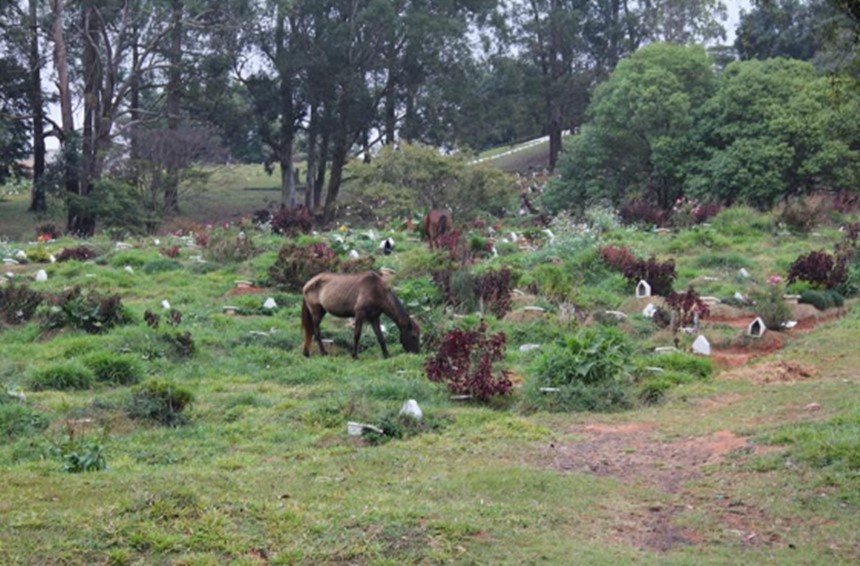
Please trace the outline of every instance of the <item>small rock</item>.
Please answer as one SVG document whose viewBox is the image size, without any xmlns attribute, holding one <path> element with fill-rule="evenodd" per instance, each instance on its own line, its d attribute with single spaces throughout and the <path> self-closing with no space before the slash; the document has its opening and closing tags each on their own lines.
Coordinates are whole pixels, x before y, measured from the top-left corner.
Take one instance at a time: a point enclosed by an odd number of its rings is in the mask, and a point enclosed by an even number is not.
<svg viewBox="0 0 860 566">
<path fill-rule="evenodd" d="M 816 403 L 813 402 L 808 404 L 804 407 L 806 411 L 814 412 L 819 411 L 821 408 L 820 404 Z"/>
<path fill-rule="evenodd" d="M 45 270 L 40 270 L 36 273 L 35 277 L 35 281 L 40 282 L 44 282 L 48 280 L 48 276 Z"/>
<path fill-rule="evenodd" d="M 363 423 L 353 422 L 351 421 L 347 423 L 347 431 L 349 436 L 361 436 L 364 432 L 369 431 L 375 432 L 380 435 L 385 434 L 383 430 L 373 425 Z"/>
<path fill-rule="evenodd" d="M 627 316 L 624 312 L 610 310 L 606 310 L 604 314 L 615 317 L 618 320 L 623 320 L 627 318 Z"/>
<path fill-rule="evenodd" d="M 18 265 L 19 263 L 18 261 L 12 258 L 4 258 L 2 262 L 6 265 Z"/>
<path fill-rule="evenodd" d="M 670 347 L 655 347 L 655 350 L 654 348 L 655 353 L 665 353 L 678 352 L 679 350 L 673 346 L 668 346 Z"/>
<path fill-rule="evenodd" d="M 544 311 L 546 310 L 541 307 L 535 306 L 526 306 L 521 310 L 525 311 L 540 312 L 546 312 Z"/>
<path fill-rule="evenodd" d="M 540 387 L 540 392 L 545 393 L 556 393 L 560 391 L 560 388 L 552 387 L 542 387 L 541 389 Z"/>
<path fill-rule="evenodd" d="M 789 329 L 793 328 L 797 325 L 797 321 L 787 321 L 782 323 L 781 326 L 784 328 Z"/>
<path fill-rule="evenodd" d="M 653 318 L 653 317 L 657 310 L 653 303 L 649 303 L 642 311 L 642 315 L 647 318 Z"/>
<path fill-rule="evenodd" d="M 273 298 L 269 297 L 270 298 L 267 298 L 263 305 L 263 308 L 269 310 L 277 308 L 277 304 L 275 300 Z"/>
<path fill-rule="evenodd" d="M 535 350 L 539 349 L 541 346 L 540 344 L 523 344 L 519 347 L 519 351 L 522 353 L 526 353 Z"/>
<path fill-rule="evenodd" d="M 693 353 L 706 356 L 711 356 L 711 346 L 707 338 L 703 335 L 699 335 L 694 342 L 692 346 Z"/>
<path fill-rule="evenodd" d="M 124 268 L 124 272 L 125 271 L 128 273 L 133 275 L 134 274 L 134 270 L 130 265 L 126 265 Z"/>
<path fill-rule="evenodd" d="M 643 367 L 644 371 L 647 371 L 653 373 L 662 373 L 665 371 L 664 368 L 652 366 L 648 367 Z"/>
<path fill-rule="evenodd" d="M 25 252 L 22 250 L 18 250 L 14 255 L 15 259 L 20 260 L 27 260 L 27 256 Z"/>
<path fill-rule="evenodd" d="M 739 292 L 735 292 L 733 296 L 733 298 L 737 300 L 742 302 L 746 302 L 748 300 L 747 299 L 744 295 Z"/>
<path fill-rule="evenodd" d="M 401 415 L 409 416 L 417 420 L 422 420 L 423 416 L 423 412 L 415 399 L 410 399 L 404 403 L 399 413 Z"/>
<path fill-rule="evenodd" d="M 122 242 L 117 242 L 115 245 L 115 249 L 118 250 L 128 250 L 133 249 L 133 246 L 130 244 Z"/>
<path fill-rule="evenodd" d="M 168 300 L 163 300 L 161 303 L 162 308 L 163 308 L 166 310 L 170 310 L 171 308 L 171 306 Z"/>
<path fill-rule="evenodd" d="M 359 259 L 360 255 L 355 249 L 351 250 L 350 249 L 349 255 L 348 253 L 349 258 L 355 260 Z"/>
<path fill-rule="evenodd" d="M 52 254 L 50 254 L 49 257 L 50 263 L 56 263 L 56 257 Z"/>
<path fill-rule="evenodd" d="M 750 274 L 746 268 L 740 268 L 738 272 L 739 275 L 744 278 L 749 278 Z"/>
</svg>

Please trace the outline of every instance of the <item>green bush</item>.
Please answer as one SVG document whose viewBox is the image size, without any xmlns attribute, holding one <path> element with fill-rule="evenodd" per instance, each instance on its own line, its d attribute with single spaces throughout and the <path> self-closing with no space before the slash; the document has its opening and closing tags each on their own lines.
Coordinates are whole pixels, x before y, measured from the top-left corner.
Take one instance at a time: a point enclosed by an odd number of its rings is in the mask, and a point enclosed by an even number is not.
<svg viewBox="0 0 860 566">
<path fill-rule="evenodd" d="M 655 367 L 663 369 L 666 373 L 671 372 L 690 376 L 695 379 L 707 379 L 713 375 L 714 369 L 712 359 L 682 352 L 670 352 L 672 353 L 661 354 L 637 359 L 637 373 L 642 373 L 644 367 Z"/>
<path fill-rule="evenodd" d="M 151 420 L 167 426 L 177 426 L 186 422 L 186 417 L 183 413 L 193 400 L 191 392 L 172 383 L 156 380 L 152 380 L 136 388 L 126 407 L 127 414 L 134 419 Z"/>
<path fill-rule="evenodd" d="M 661 375 L 644 380 L 641 384 L 638 391 L 638 397 L 641 402 L 648 405 L 659 403 L 663 399 L 665 395 L 675 384 L 672 379 L 667 378 Z"/>
<path fill-rule="evenodd" d="M 753 267 L 753 262 L 737 252 L 730 252 L 726 253 L 718 252 L 706 252 L 695 259 L 695 266 L 701 268 L 723 269 L 727 270 L 745 268 L 749 269 Z"/>
<path fill-rule="evenodd" d="M 142 269 L 143 273 L 152 274 L 177 270 L 182 268 L 182 264 L 178 261 L 171 259 L 160 259 L 146 263 Z"/>
<path fill-rule="evenodd" d="M 49 420 L 45 415 L 35 410 L 30 407 L 17 402 L 0 402 L 0 439 L 11 440 L 39 432 L 48 427 Z"/>
<path fill-rule="evenodd" d="M 572 294 L 573 278 L 571 274 L 561 266 L 552 264 L 545 264 L 539 266 L 532 271 L 532 276 L 538 288 L 539 293 L 554 301 L 562 301 L 568 298 Z"/>
<path fill-rule="evenodd" d="M 108 352 L 101 352 L 90 355 L 84 359 L 84 365 L 92 371 L 97 380 L 117 385 L 132 385 L 137 383 L 142 379 L 143 371 L 139 362 L 133 356 L 115 354 Z"/>
<path fill-rule="evenodd" d="M 802 292 L 798 303 L 810 304 L 823 311 L 835 307 L 840 307 L 844 305 L 844 299 L 841 294 L 834 290 L 818 290 L 810 289 Z"/>
<path fill-rule="evenodd" d="M 43 293 L 33 290 L 25 283 L 19 285 L 13 281 L 0 288 L 0 319 L 8 324 L 19 324 L 30 320 L 44 299 Z"/>
<path fill-rule="evenodd" d="M 219 228 L 212 231 L 209 237 L 209 241 L 204 250 L 204 258 L 217 263 L 232 263 L 245 261 L 253 258 L 261 251 L 254 243 L 248 232 L 233 228 L 223 229 Z"/>
<path fill-rule="evenodd" d="M 107 467 L 106 459 L 104 455 L 104 448 L 100 441 L 93 439 L 70 439 L 70 440 L 55 448 L 55 452 L 60 458 L 62 462 L 62 471 L 69 473 L 84 473 L 105 470 Z"/>
<path fill-rule="evenodd" d="M 47 314 L 47 325 L 51 328 L 71 327 L 81 329 L 91 334 L 100 333 L 129 321 L 131 315 L 124 309 L 120 295 L 103 295 L 95 291 L 90 291 L 86 294 L 82 293 L 80 287 L 75 287 L 61 293 L 53 298 L 51 306 Z"/>
<path fill-rule="evenodd" d="M 30 378 L 30 387 L 36 391 L 47 390 L 79 390 L 91 388 L 95 380 L 95 376 L 91 370 L 74 362 L 69 362 L 47 366 L 34 371 Z"/>
<path fill-rule="evenodd" d="M 783 298 L 784 290 L 782 286 L 776 285 L 769 285 L 768 288 L 755 290 L 749 294 L 755 305 L 755 310 L 757 315 L 761 317 L 768 329 L 777 331 L 783 329 L 783 323 L 791 320 L 792 312 L 790 308 Z"/>
<path fill-rule="evenodd" d="M 42 246 L 38 246 L 27 250 L 26 254 L 27 258 L 30 262 L 41 263 L 48 263 L 52 260 L 50 258 L 51 254 Z"/>
<path fill-rule="evenodd" d="M 376 426 L 383 431 L 383 435 L 369 430 L 362 436 L 372 444 L 382 444 L 394 439 L 407 439 L 428 432 L 437 432 L 445 428 L 451 420 L 446 418 L 436 418 L 425 414 L 421 421 L 407 415 L 400 415 L 398 411 L 390 411 L 382 416 L 379 420 L 375 421 Z"/>
<path fill-rule="evenodd" d="M 527 386 L 527 395 L 530 401 L 538 407 L 550 410 L 583 410 L 604 411 L 629 407 L 629 360 L 632 349 L 627 337 L 616 328 L 602 327 L 584 329 L 561 344 L 555 344 L 542 350 L 533 368 L 534 377 Z M 540 388 L 558 388 L 559 392 L 543 393 Z"/>
</svg>

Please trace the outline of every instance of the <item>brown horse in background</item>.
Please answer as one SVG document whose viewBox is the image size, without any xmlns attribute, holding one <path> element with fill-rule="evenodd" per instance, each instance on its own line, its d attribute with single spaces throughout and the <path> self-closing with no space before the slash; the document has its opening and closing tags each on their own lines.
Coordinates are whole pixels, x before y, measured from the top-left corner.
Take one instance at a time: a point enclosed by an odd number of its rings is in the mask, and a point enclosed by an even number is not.
<svg viewBox="0 0 860 566">
<path fill-rule="evenodd" d="M 360 338 L 364 322 L 369 321 L 380 344 L 384 357 L 388 358 L 388 351 L 380 325 L 380 315 L 385 314 L 396 324 L 399 330 L 401 343 L 407 352 L 418 353 L 420 341 L 420 328 L 411 318 L 402 304 L 379 275 L 373 271 L 360 274 L 348 275 L 325 273 L 317 275 L 307 282 L 303 288 L 302 323 L 304 334 L 304 343 L 303 354 L 309 356 L 312 339 L 315 338 L 323 355 L 327 354 L 321 338 L 320 323 L 326 312 L 340 318 L 355 317 L 354 344 L 352 356 L 357 359 Z"/>
<path fill-rule="evenodd" d="M 428 212 L 423 221 L 424 231 L 429 240 L 430 248 L 433 249 L 438 245 L 438 239 L 452 229 L 452 214 L 450 210 L 445 210 L 435 209 Z"/>
</svg>

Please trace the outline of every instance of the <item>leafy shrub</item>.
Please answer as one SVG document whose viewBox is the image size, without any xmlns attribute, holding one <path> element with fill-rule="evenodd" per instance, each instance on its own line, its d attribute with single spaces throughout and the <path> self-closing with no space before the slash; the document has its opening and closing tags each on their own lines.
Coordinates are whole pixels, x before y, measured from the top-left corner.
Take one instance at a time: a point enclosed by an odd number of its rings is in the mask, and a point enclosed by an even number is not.
<svg viewBox="0 0 860 566">
<path fill-rule="evenodd" d="M 662 226 L 666 224 L 669 214 L 664 210 L 652 202 L 641 199 L 635 199 L 624 202 L 619 209 L 619 215 L 625 225 L 651 225 Z"/>
<path fill-rule="evenodd" d="M 677 276 L 674 260 L 668 260 L 664 262 L 657 261 L 653 255 L 647 260 L 637 260 L 624 269 L 623 274 L 630 284 L 635 285 L 641 280 L 644 280 L 650 284 L 653 295 L 666 296 L 672 292 L 673 283 Z"/>
<path fill-rule="evenodd" d="M 49 239 L 56 239 L 61 237 L 62 232 L 55 224 L 51 223 L 44 223 L 37 226 L 35 232 L 38 239 L 41 236 L 45 236 Z"/>
<path fill-rule="evenodd" d="M 69 473 L 83 473 L 99 471 L 106 469 L 107 467 L 106 459 L 104 455 L 104 448 L 100 441 L 95 439 L 75 439 L 73 438 L 56 448 L 56 452 L 62 461 L 62 471 Z"/>
<path fill-rule="evenodd" d="M 350 274 L 363 273 L 372 270 L 374 266 L 376 258 L 371 256 L 354 259 L 339 260 L 337 268 L 338 273 Z"/>
<path fill-rule="evenodd" d="M 600 256 L 606 265 L 615 270 L 624 273 L 630 266 L 638 261 L 635 255 L 625 246 L 617 246 L 609 245 L 604 247 L 599 250 Z"/>
<path fill-rule="evenodd" d="M 227 228 L 213 230 L 208 236 L 208 240 L 205 245 L 204 254 L 208 260 L 220 263 L 241 262 L 252 258 L 258 253 L 258 249 L 255 245 L 250 235 L 241 230 Z"/>
<path fill-rule="evenodd" d="M 45 415 L 35 410 L 30 407 L 17 402 L 13 403 L 0 402 L 0 439 L 7 440 L 13 440 L 17 438 L 34 434 L 43 430 L 48 426 L 49 420 Z"/>
<path fill-rule="evenodd" d="M 451 419 L 439 419 L 425 414 L 420 421 L 409 415 L 400 415 L 398 411 L 390 411 L 382 416 L 379 420 L 375 421 L 377 427 L 384 431 L 381 435 L 373 431 L 367 432 L 362 436 L 372 444 L 382 444 L 393 439 L 407 439 L 424 433 L 441 431 L 449 423 Z"/>
<path fill-rule="evenodd" d="M 620 330 L 601 326 L 582 330 L 561 344 L 557 343 L 542 350 L 534 366 L 534 377 L 529 383 L 527 393 L 530 400 L 538 406 L 550 410 L 612 410 L 629 406 L 628 391 L 629 386 L 628 363 L 632 350 L 628 339 Z M 558 388 L 558 392 L 542 393 L 540 388 Z"/>
<path fill-rule="evenodd" d="M 810 304 L 823 311 L 833 307 L 842 306 L 844 303 L 844 298 L 838 292 L 831 290 L 807 290 L 802 292 L 799 301 L 801 303 Z"/>
<path fill-rule="evenodd" d="M 306 234 L 313 230 L 314 220 L 310 210 L 306 206 L 302 205 L 294 207 L 287 207 L 282 205 L 279 210 L 271 216 L 271 222 L 272 232 L 291 237 L 301 233 Z"/>
<path fill-rule="evenodd" d="M 124 309 L 119 295 L 102 295 L 96 291 L 89 291 L 85 296 L 81 291 L 80 287 L 76 286 L 53 297 L 47 317 L 47 323 L 50 328 L 70 327 L 80 329 L 92 334 L 103 332 L 111 328 L 126 323 L 129 318 Z"/>
<path fill-rule="evenodd" d="M 174 259 L 180 256 L 180 249 L 178 245 L 174 245 L 169 247 L 165 246 L 160 248 L 160 253 L 166 257 Z"/>
<path fill-rule="evenodd" d="M 83 364 L 92 371 L 97 380 L 117 385 L 132 385 L 138 383 L 143 375 L 143 370 L 136 358 L 128 355 L 120 355 L 107 352 L 99 352 L 91 355 L 84 359 Z"/>
<path fill-rule="evenodd" d="M 36 391 L 47 390 L 79 390 L 91 388 L 96 377 L 90 369 L 72 362 L 52 365 L 34 371 L 29 380 L 31 388 Z"/>
<path fill-rule="evenodd" d="M 791 319 L 792 315 L 792 311 L 783 298 L 784 290 L 780 285 L 770 285 L 765 289 L 756 289 L 750 293 L 750 297 L 755 304 L 756 312 L 762 319 L 768 329 L 777 331 L 783 329 L 783 324 Z"/>
<path fill-rule="evenodd" d="M 134 392 L 126 407 L 127 414 L 132 418 L 139 419 L 151 420 L 167 426 L 176 426 L 186 422 L 186 417 L 183 413 L 193 400 L 193 396 L 190 391 L 169 382 L 156 380 L 151 380 L 140 386 Z"/>
<path fill-rule="evenodd" d="M 723 269 L 730 270 L 728 269 L 753 268 L 753 262 L 744 256 L 736 252 L 707 252 L 697 257 L 695 261 L 695 266 L 701 268 Z"/>
<path fill-rule="evenodd" d="M 820 249 L 800 256 L 789 266 L 788 282 L 793 283 L 799 280 L 808 282 L 815 286 L 831 289 L 844 284 L 848 279 L 847 260 L 846 256 L 836 257 Z"/>
<path fill-rule="evenodd" d="M 641 360 L 643 366 L 659 367 L 669 372 L 673 372 L 685 374 L 697 379 L 706 379 L 712 376 L 714 371 L 713 361 L 709 358 L 682 352 L 672 352 L 654 356 L 650 356 Z"/>
<path fill-rule="evenodd" d="M 37 291 L 30 289 L 26 283 L 18 284 L 11 280 L 7 285 L 0 287 L 0 316 L 2 316 L 2 320 L 8 324 L 19 324 L 27 321 L 31 319 L 39 306 L 44 300 L 44 295 Z"/>
<path fill-rule="evenodd" d="M 496 316 L 500 318 L 504 316 L 510 308 L 512 287 L 512 275 L 510 270 L 506 268 L 501 270 L 486 272 L 475 279 L 475 294 L 483 307 L 491 312 Z"/>
<path fill-rule="evenodd" d="M 694 325 L 700 320 L 706 318 L 710 312 L 709 307 L 701 299 L 699 295 L 691 285 L 686 292 L 680 293 L 672 292 L 666 299 L 666 304 L 672 313 L 676 332 L 679 328 Z"/>
<path fill-rule="evenodd" d="M 433 276 L 433 280 L 441 293 L 444 304 L 464 312 L 470 312 L 475 310 L 477 306 L 476 299 L 476 280 L 473 274 L 467 269 L 460 269 L 455 271 L 449 270 L 437 271 Z"/>
<path fill-rule="evenodd" d="M 150 328 L 157 329 L 160 323 L 161 318 L 159 314 L 153 312 L 147 309 L 144 314 L 144 321 Z"/>
<path fill-rule="evenodd" d="M 532 271 L 532 276 L 540 294 L 554 301 L 562 301 L 566 299 L 571 295 L 573 283 L 573 279 L 572 275 L 560 266 L 551 264 L 546 264 L 537 267 Z"/>
<path fill-rule="evenodd" d="M 161 336 L 162 340 L 171 348 L 171 352 L 178 358 L 187 358 L 193 355 L 196 350 L 196 345 L 190 332 L 169 332 Z"/>
<path fill-rule="evenodd" d="M 661 376 L 656 376 L 646 379 L 641 384 L 637 396 L 641 402 L 647 405 L 651 405 L 659 403 L 664 397 L 667 391 L 671 389 L 675 384 L 671 380 Z"/>
<path fill-rule="evenodd" d="M 807 232 L 822 221 L 826 212 L 826 203 L 824 199 L 818 197 L 806 196 L 800 197 L 791 197 L 782 202 L 777 208 L 777 217 L 778 221 L 795 230 L 802 232 Z"/>
<path fill-rule="evenodd" d="M 269 275 L 274 282 L 292 291 L 300 291 L 306 282 L 314 276 L 323 272 L 336 270 L 338 263 L 338 257 L 332 248 L 323 243 L 316 243 L 305 246 L 300 246 L 293 244 L 285 244 L 279 252 L 278 259 L 269 269 Z"/>
<path fill-rule="evenodd" d="M 81 262 L 91 260 L 99 255 L 93 249 L 87 246 L 76 246 L 78 247 L 64 248 L 56 257 L 56 262 L 77 261 Z"/>
<path fill-rule="evenodd" d="M 49 263 L 51 260 L 51 254 L 43 247 L 39 246 L 27 250 L 26 254 L 28 261 L 36 263 Z"/>
<path fill-rule="evenodd" d="M 495 396 L 507 395 L 513 386 L 506 371 L 493 372 L 493 364 L 502 359 L 506 345 L 506 338 L 504 332 L 488 336 L 483 330 L 475 331 L 466 331 L 459 329 L 454 329 L 445 336 L 437 353 L 427 360 L 425 367 L 428 378 L 434 382 L 445 383 L 450 391 L 455 394 L 470 395 L 479 400 L 485 401 Z"/>
<path fill-rule="evenodd" d="M 722 209 L 721 205 L 714 203 L 703 204 L 695 199 L 688 199 L 682 196 L 678 198 L 673 206 L 670 220 L 673 226 L 681 228 L 686 228 L 703 222 L 719 213 Z"/>
</svg>

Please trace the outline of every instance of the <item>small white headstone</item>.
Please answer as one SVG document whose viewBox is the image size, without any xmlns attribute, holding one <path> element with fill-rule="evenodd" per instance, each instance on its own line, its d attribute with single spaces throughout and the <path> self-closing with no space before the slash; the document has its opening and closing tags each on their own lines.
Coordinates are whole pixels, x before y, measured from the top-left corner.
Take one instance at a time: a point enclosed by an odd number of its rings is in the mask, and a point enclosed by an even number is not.
<svg viewBox="0 0 860 566">
<path fill-rule="evenodd" d="M 14 255 L 15 258 L 19 260 L 27 260 L 27 256 L 25 252 L 22 250 L 18 250 Z"/>
<path fill-rule="evenodd" d="M 56 257 L 52 254 L 50 254 L 49 257 L 50 262 L 52 263 L 56 263 Z"/>
<path fill-rule="evenodd" d="M 523 344 L 519 347 L 519 351 L 522 353 L 526 353 L 535 350 L 539 349 L 541 346 L 540 344 Z"/>
<path fill-rule="evenodd" d="M 747 331 L 747 335 L 757 338 L 761 337 L 767 329 L 765 324 L 761 317 L 756 317 L 748 326 Z"/>
<path fill-rule="evenodd" d="M 741 277 L 745 278 L 749 278 L 750 276 L 750 274 L 746 268 L 740 268 L 738 272 Z"/>
<path fill-rule="evenodd" d="M 648 305 L 643 309 L 642 314 L 644 317 L 649 318 L 653 318 L 653 317 L 657 310 L 653 303 L 648 303 Z"/>
<path fill-rule="evenodd" d="M 159 246 L 161 244 L 160 240 L 156 238 L 156 239 L 153 240 L 154 244 L 154 245 Z"/>
<path fill-rule="evenodd" d="M 358 252 L 354 249 L 352 250 L 350 250 L 349 255 L 348 253 L 349 258 L 355 260 L 359 259 L 360 256 Z"/>
<path fill-rule="evenodd" d="M 124 268 L 124 272 L 125 271 L 128 273 L 133 275 L 134 274 L 134 270 L 130 265 L 126 265 Z"/>
<path fill-rule="evenodd" d="M 734 299 L 742 302 L 746 302 L 746 297 L 739 292 L 735 292 L 733 296 Z"/>
<path fill-rule="evenodd" d="M 544 229 L 543 231 L 547 236 L 550 242 L 552 242 L 555 240 L 555 236 L 553 232 L 549 229 Z"/>
<path fill-rule="evenodd" d="M 649 283 L 644 280 L 640 280 L 636 287 L 636 298 L 643 298 L 651 296 L 651 287 Z"/>
<path fill-rule="evenodd" d="M 263 305 L 263 308 L 269 310 L 277 308 L 277 304 L 275 300 L 273 298 L 269 297 L 270 298 L 267 298 Z"/>
<path fill-rule="evenodd" d="M 518 241 L 518 237 L 516 233 L 512 232 L 511 231 L 509 238 L 510 236 L 510 241 L 515 243 Z"/>
<path fill-rule="evenodd" d="M 163 308 L 166 310 L 170 310 L 171 308 L 171 306 L 168 300 L 163 300 L 161 303 L 162 308 Z"/>
<path fill-rule="evenodd" d="M 12 279 L 15 277 L 14 273 L 10 272 L 6 272 L 5 275 L 6 278 L 11 280 Z"/>
<path fill-rule="evenodd" d="M 380 324 L 380 329 L 383 334 L 387 334 L 387 328 L 384 324 Z"/>
<path fill-rule="evenodd" d="M 35 281 L 39 282 L 43 282 L 48 280 L 48 276 L 45 270 L 40 270 L 36 273 L 35 277 Z"/>
<path fill-rule="evenodd" d="M 693 343 L 692 347 L 693 353 L 706 356 L 711 356 L 711 346 L 707 338 L 703 335 L 699 335 Z"/>
<path fill-rule="evenodd" d="M 423 413 L 421 409 L 416 400 L 410 399 L 404 403 L 399 413 L 401 415 L 409 416 L 417 420 L 421 420 L 423 417 Z"/>
<path fill-rule="evenodd" d="M 497 250 L 495 246 L 493 246 L 491 250 L 493 257 L 498 257 L 499 255 Z"/>
</svg>

